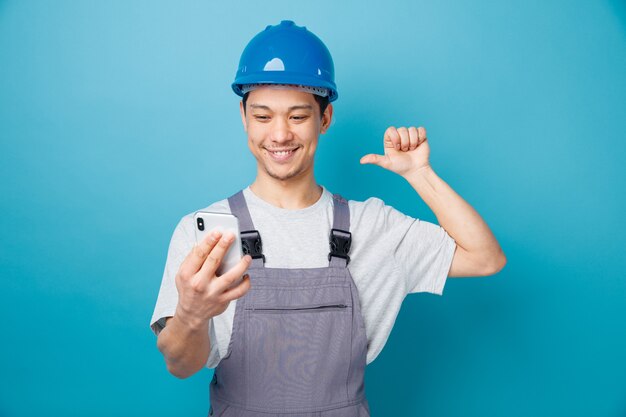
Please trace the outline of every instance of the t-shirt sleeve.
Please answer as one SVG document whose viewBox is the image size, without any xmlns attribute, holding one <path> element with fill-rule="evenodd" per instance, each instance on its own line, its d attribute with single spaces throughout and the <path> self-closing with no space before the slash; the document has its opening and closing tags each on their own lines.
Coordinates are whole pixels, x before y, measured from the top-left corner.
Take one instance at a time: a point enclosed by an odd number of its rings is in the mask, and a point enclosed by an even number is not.
<svg viewBox="0 0 626 417">
<path fill-rule="evenodd" d="M 421 292 L 425 292 L 442 295 L 456 247 L 456 241 L 439 225 L 408 216 L 389 206 L 386 206 L 387 215 L 401 237 L 394 251 L 394 257 L 398 266 L 405 274 L 407 294 Z"/>
<path fill-rule="evenodd" d="M 377 238 L 385 242 L 385 252 L 390 251 L 396 264 L 396 268 L 401 271 L 405 281 L 406 294 L 421 292 L 428 292 L 442 296 L 443 290 L 456 248 L 456 241 L 439 225 L 408 216 L 378 199 L 373 198 L 365 202 L 366 211 L 373 210 L 371 227 L 376 230 Z"/>
<path fill-rule="evenodd" d="M 439 225 L 406 216 L 409 220 L 405 221 L 409 224 L 406 234 L 396 249 L 395 256 L 400 268 L 404 270 L 406 278 L 407 293 L 428 292 L 433 294 L 442 295 L 444 287 L 452 262 L 456 248 L 456 241 Z"/>
<path fill-rule="evenodd" d="M 159 292 L 151 320 L 150 326 L 155 335 L 158 335 L 165 325 L 165 319 L 174 315 L 178 300 L 178 295 L 175 283 L 175 278 L 178 270 L 181 264 L 195 243 L 192 236 L 189 236 L 189 232 L 186 228 L 186 224 L 185 218 L 180 220 L 173 233 L 170 241 L 164 270 Z"/>
</svg>

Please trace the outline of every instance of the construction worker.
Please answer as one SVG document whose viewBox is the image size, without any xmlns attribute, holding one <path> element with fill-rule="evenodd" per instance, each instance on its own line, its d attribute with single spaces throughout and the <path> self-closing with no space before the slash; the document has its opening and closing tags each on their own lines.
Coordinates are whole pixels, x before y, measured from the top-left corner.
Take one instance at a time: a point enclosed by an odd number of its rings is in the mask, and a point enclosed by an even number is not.
<svg viewBox="0 0 626 417">
<path fill-rule="evenodd" d="M 241 97 L 240 112 L 249 147 L 257 162 L 257 176 L 250 186 L 202 210 L 234 214 L 238 218 L 246 254 L 236 266 L 218 276 L 216 271 L 235 236 L 215 231 L 196 246 L 192 212 L 182 218 L 172 236 L 166 266 L 151 325 L 170 372 L 183 379 L 206 367 L 216 369 L 210 386 L 211 416 L 369 416 L 364 384 L 365 367 L 381 352 L 406 295 L 418 292 L 442 293 L 447 276 L 485 276 L 497 273 L 507 262 L 502 250 L 481 216 L 440 178 L 429 164 L 429 144 L 424 127 L 388 127 L 383 138 L 383 154 L 364 155 L 360 163 L 377 165 L 404 177 L 435 214 L 441 226 L 407 216 L 374 197 L 363 202 L 344 199 L 315 182 L 314 159 L 319 137 L 329 129 L 333 114 L 332 102 L 338 98 L 332 58 L 324 43 L 313 33 L 288 20 L 257 33 L 243 51 L 232 89 Z"/>
</svg>

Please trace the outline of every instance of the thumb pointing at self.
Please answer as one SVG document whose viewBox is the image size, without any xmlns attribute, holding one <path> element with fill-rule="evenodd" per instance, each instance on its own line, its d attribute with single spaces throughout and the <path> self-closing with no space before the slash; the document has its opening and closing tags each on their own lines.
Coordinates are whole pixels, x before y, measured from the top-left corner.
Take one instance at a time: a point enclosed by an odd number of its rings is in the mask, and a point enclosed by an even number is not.
<svg viewBox="0 0 626 417">
<path fill-rule="evenodd" d="M 360 163 L 363 164 L 372 164 L 377 165 L 383 168 L 389 168 L 390 162 L 388 157 L 384 155 L 370 154 L 364 156 L 360 159 Z"/>
</svg>

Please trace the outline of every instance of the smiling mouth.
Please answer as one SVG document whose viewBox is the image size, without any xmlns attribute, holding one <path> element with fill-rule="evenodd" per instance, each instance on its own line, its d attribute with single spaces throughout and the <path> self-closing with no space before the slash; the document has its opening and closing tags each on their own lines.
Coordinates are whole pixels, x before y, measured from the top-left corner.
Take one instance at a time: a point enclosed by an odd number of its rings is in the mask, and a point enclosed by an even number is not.
<svg viewBox="0 0 626 417">
<path fill-rule="evenodd" d="M 267 149 L 265 149 L 271 158 L 273 160 L 277 162 L 284 162 L 288 161 L 299 148 L 288 149 L 278 150 L 272 150 L 265 148 Z"/>
</svg>

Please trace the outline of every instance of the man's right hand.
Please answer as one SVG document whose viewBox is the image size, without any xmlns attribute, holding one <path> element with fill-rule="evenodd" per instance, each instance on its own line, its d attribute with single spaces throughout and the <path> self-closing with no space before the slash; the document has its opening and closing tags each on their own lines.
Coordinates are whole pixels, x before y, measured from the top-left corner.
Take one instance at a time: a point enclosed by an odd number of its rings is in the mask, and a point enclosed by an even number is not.
<svg viewBox="0 0 626 417">
<path fill-rule="evenodd" d="M 217 277 L 216 272 L 225 255 L 235 238 L 232 233 L 221 234 L 217 231 L 211 231 L 204 240 L 195 246 L 182 263 L 175 279 L 179 299 L 175 315 L 183 323 L 193 329 L 205 326 L 209 319 L 222 313 L 232 300 L 242 297 L 250 289 L 250 280 L 248 275 L 244 276 L 240 283 L 235 286 L 231 287 L 247 270 L 251 262 L 251 257 L 246 255 L 232 268 L 221 275 Z"/>
</svg>

